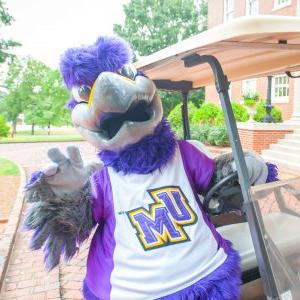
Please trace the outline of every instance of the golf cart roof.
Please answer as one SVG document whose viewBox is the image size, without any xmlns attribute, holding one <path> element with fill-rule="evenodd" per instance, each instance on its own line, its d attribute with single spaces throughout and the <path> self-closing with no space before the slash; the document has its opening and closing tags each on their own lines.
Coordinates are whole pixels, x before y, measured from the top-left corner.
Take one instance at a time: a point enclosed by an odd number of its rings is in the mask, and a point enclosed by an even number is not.
<svg viewBox="0 0 300 300">
<path fill-rule="evenodd" d="M 206 64 L 196 65 L 187 69 L 184 64 L 183 58 L 193 54 L 206 55 L 213 55 L 220 61 L 225 73 L 230 81 L 240 80 L 248 78 L 259 77 L 281 73 L 287 71 L 293 71 L 300 70 L 300 17 L 266 16 L 258 16 L 256 17 L 243 17 L 213 28 L 145 57 L 136 63 L 137 68 L 142 71 L 153 80 L 187 81 L 192 83 L 192 87 L 195 88 L 214 84 L 214 79 L 210 67 Z"/>
</svg>

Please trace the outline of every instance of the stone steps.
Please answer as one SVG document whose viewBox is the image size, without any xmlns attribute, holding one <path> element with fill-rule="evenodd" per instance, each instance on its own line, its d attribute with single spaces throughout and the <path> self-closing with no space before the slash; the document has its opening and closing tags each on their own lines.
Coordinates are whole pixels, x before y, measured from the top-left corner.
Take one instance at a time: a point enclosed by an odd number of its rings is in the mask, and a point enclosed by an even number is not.
<svg viewBox="0 0 300 300">
<path fill-rule="evenodd" d="M 269 149 L 262 151 L 262 157 L 266 160 L 274 163 L 280 166 L 296 171 L 300 173 L 300 129 L 295 129 L 293 133 L 287 134 L 284 139 L 279 140 L 277 144 L 272 144 Z"/>
</svg>

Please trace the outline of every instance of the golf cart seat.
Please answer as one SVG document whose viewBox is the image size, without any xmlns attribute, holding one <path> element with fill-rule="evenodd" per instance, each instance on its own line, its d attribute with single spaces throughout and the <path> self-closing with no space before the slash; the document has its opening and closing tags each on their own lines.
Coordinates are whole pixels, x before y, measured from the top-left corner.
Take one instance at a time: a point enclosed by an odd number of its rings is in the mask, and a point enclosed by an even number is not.
<svg viewBox="0 0 300 300">
<path fill-rule="evenodd" d="M 293 254 L 299 253 L 300 237 L 300 218 L 283 212 L 274 212 L 267 215 L 263 218 L 265 229 L 271 239 L 278 248 L 281 254 L 285 257 L 289 256 Z M 244 273 L 256 269 L 258 266 L 252 240 L 248 223 L 231 224 L 217 228 L 217 231 L 226 239 L 232 242 L 234 247 L 239 253 L 241 257 L 241 268 Z"/>
</svg>

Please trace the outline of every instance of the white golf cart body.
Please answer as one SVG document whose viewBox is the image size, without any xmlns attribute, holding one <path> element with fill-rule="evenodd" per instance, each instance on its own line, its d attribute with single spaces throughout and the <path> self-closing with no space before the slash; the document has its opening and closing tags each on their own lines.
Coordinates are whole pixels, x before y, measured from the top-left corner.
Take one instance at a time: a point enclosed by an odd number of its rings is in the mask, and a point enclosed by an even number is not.
<svg viewBox="0 0 300 300">
<path fill-rule="evenodd" d="M 261 77 L 286 72 L 300 71 L 300 18 L 292 17 L 266 16 L 242 18 L 206 31 L 141 59 L 135 65 L 150 78 L 156 82 L 158 88 L 180 91 L 181 87 L 192 89 L 214 84 L 216 79 L 209 64 L 201 62 L 201 57 L 214 56 L 220 63 L 229 81 L 239 80 L 256 77 Z M 218 228 L 219 232 L 227 239 L 233 242 L 234 246 L 240 253 L 243 272 L 255 269 L 258 265 L 263 281 L 266 277 L 271 276 L 272 285 L 264 284 L 265 294 L 269 299 L 300 299 L 300 178 L 291 181 L 271 183 L 251 188 L 247 187 L 248 191 L 246 196 L 253 205 L 252 210 L 256 216 L 254 222 L 251 216 L 248 222 L 228 225 Z M 248 225 L 256 227 L 260 237 L 253 244 L 253 238 L 255 236 Z M 263 252 L 268 262 L 260 258 L 256 255 L 259 251 Z M 227 122 L 227 127 L 236 127 L 235 122 Z M 246 176 L 241 169 L 239 175 L 240 181 Z M 240 144 L 234 145 L 231 139 L 231 146 L 239 148 Z M 244 295 L 244 299 L 255 299 L 250 296 Z M 276 288 L 276 292 L 272 291 L 272 286 Z M 237 130 L 232 135 L 237 135 Z M 269 268 L 264 268 L 267 263 Z M 226 108 L 224 112 L 226 118 Z"/>
</svg>

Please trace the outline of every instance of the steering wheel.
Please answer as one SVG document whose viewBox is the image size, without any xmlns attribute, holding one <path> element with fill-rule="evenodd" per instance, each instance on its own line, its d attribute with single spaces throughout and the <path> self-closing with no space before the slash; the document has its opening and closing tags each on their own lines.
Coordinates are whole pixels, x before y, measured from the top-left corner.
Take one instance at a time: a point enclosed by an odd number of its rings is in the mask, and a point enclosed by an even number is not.
<svg viewBox="0 0 300 300">
<path fill-rule="evenodd" d="M 238 176 L 236 171 L 221 180 L 213 186 L 210 189 L 205 196 L 203 202 L 204 208 L 207 213 L 211 215 L 217 215 L 228 212 L 237 210 L 240 211 L 242 210 L 243 200 L 241 193 L 241 189 L 238 180 Z"/>
</svg>

